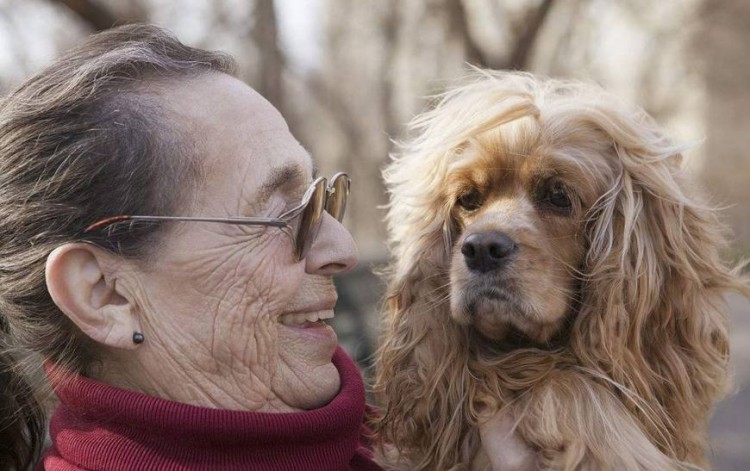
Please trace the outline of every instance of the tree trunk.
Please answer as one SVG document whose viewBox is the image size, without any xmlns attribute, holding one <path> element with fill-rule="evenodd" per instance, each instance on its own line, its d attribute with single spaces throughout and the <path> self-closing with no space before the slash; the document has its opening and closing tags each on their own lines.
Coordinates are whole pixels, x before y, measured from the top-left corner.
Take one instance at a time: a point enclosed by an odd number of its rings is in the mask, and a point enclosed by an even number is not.
<svg viewBox="0 0 750 471">
<path fill-rule="evenodd" d="M 278 109 L 284 114 L 283 97 L 284 93 L 283 82 L 284 59 L 278 44 L 278 24 L 273 0 L 255 0 L 255 7 L 253 13 L 253 23 L 251 29 L 251 36 L 259 52 L 259 82 L 255 84 L 258 91 Z"/>
</svg>

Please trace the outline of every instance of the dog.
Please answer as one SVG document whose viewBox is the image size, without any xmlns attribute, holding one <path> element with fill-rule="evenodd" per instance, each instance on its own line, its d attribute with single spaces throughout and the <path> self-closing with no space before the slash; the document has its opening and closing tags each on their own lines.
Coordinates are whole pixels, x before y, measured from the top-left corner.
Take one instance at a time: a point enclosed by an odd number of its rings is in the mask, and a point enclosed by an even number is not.
<svg viewBox="0 0 750 471">
<path fill-rule="evenodd" d="M 500 415 L 533 454 L 533 461 L 513 465 L 530 469 L 637 471 L 707 469 L 707 421 L 713 403 L 725 393 L 729 349 L 724 294 L 728 289 L 750 295 L 746 278 L 720 261 L 725 231 L 712 208 L 703 203 L 682 167 L 682 147 L 673 145 L 650 117 L 594 85 L 542 78 L 519 72 L 479 71 L 438 98 L 436 105 L 410 123 L 411 138 L 400 144 L 383 176 L 390 195 L 387 217 L 391 254 L 381 339 L 376 357 L 375 391 L 381 410 L 373 425 L 395 469 L 434 470 L 491 469 L 486 451 L 494 446 L 480 441 L 479 429 L 487 418 Z"/>
</svg>

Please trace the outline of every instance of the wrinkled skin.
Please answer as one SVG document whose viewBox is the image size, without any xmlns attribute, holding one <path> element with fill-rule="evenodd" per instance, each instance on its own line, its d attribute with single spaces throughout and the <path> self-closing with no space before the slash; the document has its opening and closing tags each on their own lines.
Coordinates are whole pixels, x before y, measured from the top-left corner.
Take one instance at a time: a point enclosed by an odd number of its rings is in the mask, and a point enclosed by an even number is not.
<svg viewBox="0 0 750 471">
<path fill-rule="evenodd" d="M 340 389 L 339 375 L 331 360 L 338 340 L 330 327 L 307 329 L 282 325 L 278 319 L 285 314 L 306 311 L 331 311 L 337 297 L 331 275 L 352 269 L 357 260 L 356 248 L 350 234 L 332 216 L 325 214 L 320 232 L 305 260 L 295 261 L 291 237 L 280 228 L 192 222 L 180 223 L 168 228 L 154 260 L 146 267 L 134 265 L 123 275 L 132 287 L 146 341 L 133 352 L 113 352 L 111 359 L 117 362 L 117 368 L 104 368 L 107 382 L 172 400 L 211 407 L 272 412 L 295 411 L 319 407 L 330 401 Z M 156 92 L 202 162 L 205 177 L 184 209 L 184 215 L 223 217 L 250 216 L 275 217 L 297 205 L 314 176 L 310 157 L 291 134 L 283 117 L 264 98 L 238 80 L 222 74 L 212 74 L 156 86 Z M 266 201 L 257 201 L 263 183 L 281 167 L 288 167 L 289 175 Z"/>
</svg>

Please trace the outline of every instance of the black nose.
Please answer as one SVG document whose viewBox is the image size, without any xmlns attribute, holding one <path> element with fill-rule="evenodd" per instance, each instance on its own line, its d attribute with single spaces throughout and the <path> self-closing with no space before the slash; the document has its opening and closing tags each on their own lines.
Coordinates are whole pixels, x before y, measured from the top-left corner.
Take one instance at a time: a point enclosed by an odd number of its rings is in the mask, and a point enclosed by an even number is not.
<svg viewBox="0 0 750 471">
<path fill-rule="evenodd" d="M 482 232 L 471 234 L 464 240 L 461 251 L 464 256 L 467 267 L 472 271 L 484 273 L 500 268 L 517 249 L 517 246 L 512 238 L 503 233 L 494 231 L 490 232 Z"/>
</svg>

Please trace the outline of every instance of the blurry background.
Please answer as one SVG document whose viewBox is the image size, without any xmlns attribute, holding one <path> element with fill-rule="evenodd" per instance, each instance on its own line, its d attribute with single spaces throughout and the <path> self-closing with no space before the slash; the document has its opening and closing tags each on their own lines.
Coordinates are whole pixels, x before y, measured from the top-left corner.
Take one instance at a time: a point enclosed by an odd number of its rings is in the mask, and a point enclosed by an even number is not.
<svg viewBox="0 0 750 471">
<path fill-rule="evenodd" d="M 365 366 L 372 351 L 381 285 L 371 271 L 386 261 L 382 204 L 387 200 L 380 177 L 392 140 L 400 138 L 404 124 L 425 107 L 427 96 L 440 91 L 465 72 L 468 64 L 494 68 L 524 69 L 541 74 L 594 81 L 646 109 L 680 142 L 696 143 L 686 160 L 734 231 L 733 248 L 726 256 L 733 259 L 750 254 L 750 46 L 750 0 L 399 0 L 0 0 L 0 94 L 8 91 L 90 33 L 130 21 L 152 22 L 165 26 L 190 45 L 230 52 L 240 62 L 240 77 L 267 97 L 284 114 L 296 136 L 318 160 L 323 175 L 343 169 L 353 177 L 355 189 L 346 222 L 360 246 L 362 262 L 356 272 L 338 280 L 342 291 L 335 325 L 343 344 Z M 715 467 L 721 471 L 750 470 L 750 305 L 737 297 L 730 297 L 736 392 L 719 406 L 712 424 Z"/>
</svg>

